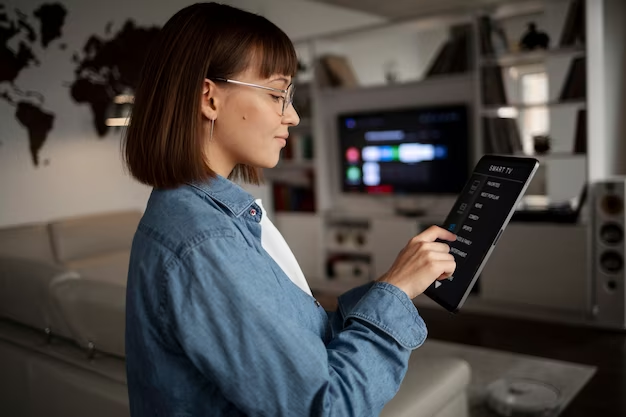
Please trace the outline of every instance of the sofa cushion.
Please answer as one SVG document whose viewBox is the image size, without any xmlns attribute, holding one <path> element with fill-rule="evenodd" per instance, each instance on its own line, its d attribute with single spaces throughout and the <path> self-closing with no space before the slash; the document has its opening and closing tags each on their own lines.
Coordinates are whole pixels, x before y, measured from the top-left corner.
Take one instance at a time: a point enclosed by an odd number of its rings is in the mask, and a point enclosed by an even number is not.
<svg viewBox="0 0 626 417">
<path fill-rule="evenodd" d="M 123 251 L 97 256 L 75 261 L 68 262 L 65 264 L 68 268 L 76 271 L 80 274 L 82 278 L 103 281 L 120 284 L 126 286 L 130 256 L 130 250 Z"/>
<path fill-rule="evenodd" d="M 0 256 L 13 257 L 38 260 L 38 261 L 52 264 L 55 263 L 55 259 L 51 244 L 51 241 L 47 225 L 43 224 L 33 224 L 29 225 L 7 227 L 0 229 Z"/>
<path fill-rule="evenodd" d="M 74 340 L 83 347 L 90 348 L 92 342 L 96 350 L 121 357 L 125 355 L 124 345 L 125 327 L 125 297 L 126 287 L 115 283 L 84 279 L 78 280 L 65 280 L 51 285 L 51 293 L 52 303 L 62 314 L 68 326 Z"/>
<path fill-rule="evenodd" d="M 65 263 L 119 251 L 130 250 L 133 237 L 141 217 L 141 212 L 135 211 L 123 211 L 111 213 L 84 216 L 56 221 L 50 223 L 50 232 L 54 250 L 58 262 Z"/>
<path fill-rule="evenodd" d="M 28 326 L 42 330 L 48 328 L 55 334 L 68 337 L 69 332 L 62 318 L 52 312 L 49 288 L 59 282 L 78 280 L 79 276 L 76 272 L 67 270 L 57 266 L 26 259 L 0 257 L 0 316 L 10 319 Z"/>
</svg>

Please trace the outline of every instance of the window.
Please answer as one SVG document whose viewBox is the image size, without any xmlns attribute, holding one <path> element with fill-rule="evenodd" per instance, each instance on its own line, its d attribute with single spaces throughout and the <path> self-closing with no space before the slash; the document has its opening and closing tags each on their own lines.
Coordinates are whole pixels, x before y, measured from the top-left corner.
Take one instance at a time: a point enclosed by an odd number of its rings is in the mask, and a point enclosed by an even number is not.
<svg viewBox="0 0 626 417">
<path fill-rule="evenodd" d="M 539 105 L 525 108 L 520 111 L 519 117 L 521 134 L 524 152 L 528 154 L 534 154 L 534 142 L 533 138 L 538 135 L 549 135 L 549 121 L 548 108 L 545 104 L 548 100 L 548 81 L 547 74 L 544 68 L 518 68 L 519 80 L 519 91 L 522 105 Z"/>
</svg>

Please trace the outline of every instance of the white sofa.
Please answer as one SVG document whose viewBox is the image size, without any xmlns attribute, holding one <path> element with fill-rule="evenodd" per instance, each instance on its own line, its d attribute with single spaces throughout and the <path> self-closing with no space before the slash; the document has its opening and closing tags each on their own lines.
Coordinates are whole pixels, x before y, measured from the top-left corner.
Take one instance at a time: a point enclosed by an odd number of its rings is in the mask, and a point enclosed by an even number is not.
<svg viewBox="0 0 626 417">
<path fill-rule="evenodd" d="M 124 357 L 124 320 L 126 275 L 132 238 L 141 216 L 140 212 L 129 211 L 62 219 L 45 224 L 24 225 L 0 229 L 0 415 L 23 417 L 118 417 L 129 416 Z M 396 398 L 384 408 L 382 415 L 386 417 L 463 417 L 468 415 L 466 389 L 470 375 L 469 365 L 459 359 L 420 354 L 419 348 L 412 356 L 409 371 Z"/>
</svg>

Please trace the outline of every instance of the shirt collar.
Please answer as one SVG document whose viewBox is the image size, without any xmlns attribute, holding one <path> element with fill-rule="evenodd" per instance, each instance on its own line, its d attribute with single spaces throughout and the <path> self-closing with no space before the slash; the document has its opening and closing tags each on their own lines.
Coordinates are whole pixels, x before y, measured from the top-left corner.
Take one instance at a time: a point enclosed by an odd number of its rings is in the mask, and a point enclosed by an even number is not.
<svg viewBox="0 0 626 417">
<path fill-rule="evenodd" d="M 254 197 L 237 184 L 217 174 L 216 176 L 203 181 L 189 183 L 189 185 L 204 192 L 210 197 L 220 203 L 233 213 L 237 217 L 241 216 L 254 202 Z"/>
</svg>

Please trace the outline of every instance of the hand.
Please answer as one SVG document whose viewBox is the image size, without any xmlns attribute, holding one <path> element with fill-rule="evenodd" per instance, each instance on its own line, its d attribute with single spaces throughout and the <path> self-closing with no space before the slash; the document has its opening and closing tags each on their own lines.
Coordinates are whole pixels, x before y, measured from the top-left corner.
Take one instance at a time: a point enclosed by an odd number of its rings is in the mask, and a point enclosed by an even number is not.
<svg viewBox="0 0 626 417">
<path fill-rule="evenodd" d="M 440 242 L 434 240 L 456 241 L 456 235 L 438 226 L 432 226 L 410 240 L 400 253 L 387 273 L 376 281 L 385 282 L 396 286 L 402 290 L 412 299 L 421 294 L 437 279 L 447 279 L 455 272 L 456 264 L 453 256 L 450 252 L 450 248 L 448 244 Z"/>
</svg>

